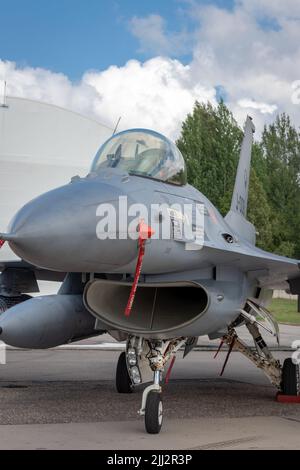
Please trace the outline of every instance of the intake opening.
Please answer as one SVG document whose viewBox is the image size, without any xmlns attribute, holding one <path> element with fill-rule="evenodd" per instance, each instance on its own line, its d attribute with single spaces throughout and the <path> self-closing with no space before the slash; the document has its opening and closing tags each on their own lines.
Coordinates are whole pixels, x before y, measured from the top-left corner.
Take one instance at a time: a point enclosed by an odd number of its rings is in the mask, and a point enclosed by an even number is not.
<svg viewBox="0 0 300 470">
<path fill-rule="evenodd" d="M 205 290 L 196 284 L 190 283 L 167 284 L 163 286 L 158 286 L 152 285 L 145 287 L 145 285 L 138 287 L 132 310 L 129 318 L 124 316 L 124 312 L 130 293 L 131 285 L 118 284 L 102 280 L 94 280 L 87 285 L 84 294 L 84 302 L 89 311 L 101 321 L 108 325 L 112 329 L 116 329 L 136 334 L 150 333 L 161 333 L 176 329 L 194 321 L 205 312 L 208 305 L 208 296 Z"/>
</svg>

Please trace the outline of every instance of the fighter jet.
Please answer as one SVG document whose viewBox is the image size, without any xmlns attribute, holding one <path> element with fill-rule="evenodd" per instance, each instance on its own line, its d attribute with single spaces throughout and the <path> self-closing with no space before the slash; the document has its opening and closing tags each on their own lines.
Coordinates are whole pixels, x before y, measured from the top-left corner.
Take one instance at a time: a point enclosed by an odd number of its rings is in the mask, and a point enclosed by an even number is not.
<svg viewBox="0 0 300 470">
<path fill-rule="evenodd" d="M 299 261 L 266 252 L 256 247 L 256 229 L 247 219 L 247 208 L 254 127 L 252 119 L 247 117 L 230 210 L 225 219 L 203 194 L 188 184 L 185 160 L 176 145 L 159 133 L 144 129 L 133 129 L 113 135 L 98 151 L 88 175 L 83 178 L 75 177 L 66 185 L 46 193 L 25 205 L 13 219 L 7 233 L 0 235 L 1 243 L 7 242 L 21 261 L 2 263 L 1 292 L 0 340 L 12 346 L 33 349 L 45 349 L 107 332 L 117 340 L 126 342 L 126 350 L 120 355 L 116 370 L 116 388 L 119 393 L 130 393 L 144 385 L 140 415 L 144 416 L 146 432 L 154 434 L 161 432 L 163 418 L 162 387 L 170 376 L 176 355 L 181 350 L 185 357 L 196 346 L 199 337 L 205 335 L 228 345 L 226 364 L 232 350 L 239 351 L 266 373 L 272 384 L 284 395 L 299 395 L 299 367 L 289 358 L 282 364 L 274 358 L 261 334 L 261 329 L 279 338 L 278 326 L 267 309 L 274 288 L 288 289 L 293 294 L 300 294 Z M 64 280 L 57 295 L 28 298 L 27 294 L 38 290 L 37 279 Z M 254 340 L 254 347 L 249 347 L 238 337 L 238 328 L 245 324 Z"/>
</svg>

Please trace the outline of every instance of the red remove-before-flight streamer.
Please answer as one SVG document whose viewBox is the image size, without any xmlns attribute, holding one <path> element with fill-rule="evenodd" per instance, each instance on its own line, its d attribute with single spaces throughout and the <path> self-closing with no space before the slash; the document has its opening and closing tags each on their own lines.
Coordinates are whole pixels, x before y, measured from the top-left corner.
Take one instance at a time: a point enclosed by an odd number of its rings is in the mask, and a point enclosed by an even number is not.
<svg viewBox="0 0 300 470">
<path fill-rule="evenodd" d="M 141 273 L 143 259 L 145 252 L 145 245 L 147 240 L 151 238 L 154 234 L 154 230 L 149 226 L 142 221 L 141 222 L 138 229 L 139 233 L 138 245 L 139 249 L 138 254 L 138 258 L 135 273 L 134 280 L 129 297 L 127 305 L 125 311 L 125 317 L 129 317 L 131 312 L 134 301 L 139 280 Z"/>
</svg>

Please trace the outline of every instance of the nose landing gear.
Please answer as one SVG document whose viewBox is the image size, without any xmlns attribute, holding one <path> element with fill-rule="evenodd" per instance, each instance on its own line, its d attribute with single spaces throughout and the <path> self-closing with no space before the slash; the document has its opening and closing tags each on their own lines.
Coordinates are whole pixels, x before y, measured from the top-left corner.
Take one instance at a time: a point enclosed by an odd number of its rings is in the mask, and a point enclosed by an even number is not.
<svg viewBox="0 0 300 470">
<path fill-rule="evenodd" d="M 158 434 L 162 428 L 163 418 L 162 387 L 161 385 L 163 373 L 168 362 L 175 357 L 176 352 L 187 342 L 187 338 L 180 338 L 168 341 L 154 341 L 148 340 L 138 337 L 130 337 L 127 342 L 126 348 L 126 352 L 122 352 L 119 358 L 116 373 L 116 388 L 119 393 L 132 393 L 135 387 L 151 381 L 151 377 L 153 377 L 153 383 L 145 388 L 142 398 L 141 408 L 138 412 L 140 416 L 144 416 L 146 431 L 150 434 Z M 172 360 L 167 377 L 168 377 L 174 362 Z"/>
<path fill-rule="evenodd" d="M 146 431 L 150 434 L 158 434 L 161 430 L 163 419 L 162 386 L 161 388 L 162 375 L 167 363 L 186 342 L 187 338 L 180 338 L 170 341 L 162 341 L 156 342 L 146 341 L 149 351 L 146 357 L 149 361 L 149 365 L 154 374 L 153 383 L 144 390 L 142 400 L 142 405 L 139 414 L 145 417 L 145 425 Z"/>
</svg>

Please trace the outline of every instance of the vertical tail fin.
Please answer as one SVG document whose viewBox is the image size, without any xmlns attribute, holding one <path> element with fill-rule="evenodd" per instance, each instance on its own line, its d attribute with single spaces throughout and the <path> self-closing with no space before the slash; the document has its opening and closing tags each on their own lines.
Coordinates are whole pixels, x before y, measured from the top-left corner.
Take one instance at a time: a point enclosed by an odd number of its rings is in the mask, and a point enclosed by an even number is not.
<svg viewBox="0 0 300 470">
<path fill-rule="evenodd" d="M 255 228 L 250 222 L 246 220 L 247 214 L 249 187 L 251 163 L 251 159 L 253 140 L 253 135 L 255 131 L 255 127 L 252 121 L 252 118 L 248 116 L 246 122 L 244 135 L 237 172 L 230 210 L 225 219 L 226 221 L 238 235 L 255 244 L 256 233 Z"/>
<path fill-rule="evenodd" d="M 250 171 L 251 159 L 253 140 L 253 135 L 255 131 L 255 127 L 253 123 L 251 118 L 248 116 L 246 121 L 244 137 L 242 145 L 238 167 L 235 184 L 231 205 L 231 210 L 240 214 L 245 218 L 247 214 L 248 197 L 249 187 Z"/>
</svg>

